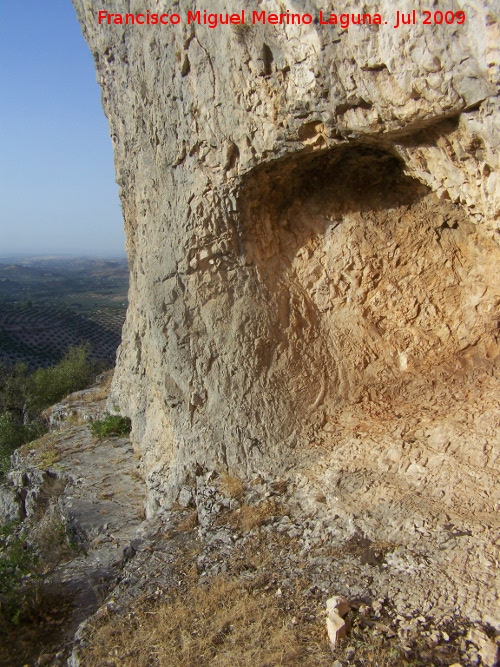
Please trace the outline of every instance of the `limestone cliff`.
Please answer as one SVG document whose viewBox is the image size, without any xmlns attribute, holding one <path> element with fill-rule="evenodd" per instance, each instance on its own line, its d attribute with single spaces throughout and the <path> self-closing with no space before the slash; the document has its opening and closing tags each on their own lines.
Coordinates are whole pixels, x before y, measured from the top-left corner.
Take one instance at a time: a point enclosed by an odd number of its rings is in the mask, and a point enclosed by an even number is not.
<svg viewBox="0 0 500 667">
<path fill-rule="evenodd" d="M 140 13 L 146 6 L 137 0 L 72 0 L 94 58 L 115 151 L 116 171 L 124 213 L 131 276 L 130 303 L 109 406 L 132 417 L 134 445 L 140 450 L 150 492 L 149 511 L 175 498 L 180 482 L 200 465 L 227 468 L 242 475 L 253 469 L 287 469 L 304 460 L 319 442 L 326 453 L 336 449 L 340 416 L 367 401 L 390 411 L 400 401 L 416 413 L 453 378 L 491 372 L 498 354 L 500 178 L 499 22 L 495 2 L 456 0 L 452 9 L 465 11 L 465 23 L 423 25 L 425 3 L 397 3 L 401 14 L 417 10 L 418 24 L 397 27 L 393 2 L 336 3 L 335 12 L 379 12 L 388 25 L 296 25 L 251 24 L 251 11 L 309 13 L 316 18 L 325 7 L 319 0 L 288 2 L 209 2 L 212 12 L 247 11 L 246 25 L 186 25 L 191 2 L 150 1 L 150 12 L 178 12 L 180 25 L 98 25 L 98 11 Z M 475 443 L 464 438 L 456 442 L 455 458 L 466 457 Z M 496 459 L 482 441 L 476 446 L 486 468 Z M 468 413 L 467 401 L 457 404 L 447 395 L 461 415 Z"/>
</svg>

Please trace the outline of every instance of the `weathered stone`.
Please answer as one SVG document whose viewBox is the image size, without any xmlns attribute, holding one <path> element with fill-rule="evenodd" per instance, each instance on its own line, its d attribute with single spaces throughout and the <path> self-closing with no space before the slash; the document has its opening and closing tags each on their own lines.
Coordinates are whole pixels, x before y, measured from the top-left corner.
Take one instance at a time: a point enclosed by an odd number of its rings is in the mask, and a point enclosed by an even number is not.
<svg viewBox="0 0 500 667">
<path fill-rule="evenodd" d="M 339 615 L 334 612 L 330 612 L 326 619 L 326 625 L 329 638 L 332 645 L 334 648 L 336 646 L 339 640 L 345 638 L 347 630 L 345 622 Z"/>
<path fill-rule="evenodd" d="M 22 500 L 18 492 L 13 488 L 4 484 L 0 485 L 0 522 L 3 523 L 14 521 L 18 521 L 25 517 L 24 508 Z"/>
<path fill-rule="evenodd" d="M 344 653 L 346 660 L 350 661 L 351 660 L 353 659 L 356 653 L 356 649 L 353 647 L 347 647 Z"/>
<path fill-rule="evenodd" d="M 184 486 L 179 493 L 177 500 L 180 506 L 187 508 L 193 504 L 193 495 L 191 489 L 188 487 Z"/>
<path fill-rule="evenodd" d="M 351 607 L 348 601 L 345 597 L 341 596 L 335 596 L 328 599 L 326 603 L 327 611 L 329 613 L 334 611 L 343 618 L 346 614 L 350 611 Z"/>
<path fill-rule="evenodd" d="M 470 628 L 467 638 L 477 647 L 480 656 L 483 664 L 487 667 L 497 667 L 500 654 L 499 646 L 487 636 L 485 632 L 477 628 Z"/>
<path fill-rule="evenodd" d="M 332 646 L 335 647 L 339 640 L 345 638 L 347 631 L 347 627 L 343 617 L 350 611 L 350 605 L 346 598 L 339 596 L 334 596 L 336 597 L 329 598 L 326 603 L 327 611 L 326 623 L 328 635 L 330 639 Z"/>
</svg>

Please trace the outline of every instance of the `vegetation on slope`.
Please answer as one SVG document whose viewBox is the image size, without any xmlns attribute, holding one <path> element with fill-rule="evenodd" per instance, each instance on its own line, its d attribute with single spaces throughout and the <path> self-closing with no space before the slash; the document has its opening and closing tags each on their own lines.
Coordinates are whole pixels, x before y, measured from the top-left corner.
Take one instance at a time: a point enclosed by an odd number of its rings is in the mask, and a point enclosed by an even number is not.
<svg viewBox="0 0 500 667">
<path fill-rule="evenodd" d="M 93 381 L 98 370 L 97 365 L 89 360 L 89 346 L 71 347 L 60 362 L 48 368 L 40 368 L 30 373 L 27 366 L 21 363 L 10 369 L 0 365 L 0 475 L 4 474 L 8 468 L 10 456 L 16 448 L 42 435 L 48 428 L 41 414 L 46 408 L 73 392 L 85 388 Z"/>
<path fill-rule="evenodd" d="M 101 439 L 112 436 L 126 436 L 130 433 L 131 427 L 131 421 L 128 417 L 124 417 L 117 415 L 106 414 L 105 418 L 102 420 L 97 420 L 92 423 L 91 428 L 92 433 L 98 438 Z"/>
</svg>

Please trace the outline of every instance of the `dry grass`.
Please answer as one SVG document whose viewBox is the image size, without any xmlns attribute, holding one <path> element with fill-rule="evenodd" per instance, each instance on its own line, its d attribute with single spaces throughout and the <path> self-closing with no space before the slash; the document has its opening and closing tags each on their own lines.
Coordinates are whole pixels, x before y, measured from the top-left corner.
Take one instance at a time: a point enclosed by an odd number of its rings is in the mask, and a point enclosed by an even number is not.
<svg viewBox="0 0 500 667">
<path fill-rule="evenodd" d="M 263 525 L 266 520 L 281 513 L 279 506 L 273 501 L 268 500 L 261 503 L 254 505 L 243 504 L 240 508 L 231 512 L 227 521 L 231 525 L 234 530 L 239 530 L 245 533 L 249 532 Z"/>
<path fill-rule="evenodd" d="M 53 448 L 55 443 L 57 440 L 57 435 L 53 432 L 48 432 L 39 438 L 23 445 L 17 450 L 23 458 L 27 457 L 29 453 L 33 450 L 38 453 L 42 453 L 45 449 Z"/>
<path fill-rule="evenodd" d="M 55 446 L 58 440 L 60 434 L 49 432 L 37 439 L 21 446 L 18 450 L 23 458 L 27 458 L 31 452 L 35 452 L 35 456 L 36 458 L 34 462 L 36 466 L 42 469 L 52 467 L 60 461 L 60 456 Z"/>
<path fill-rule="evenodd" d="M 280 608 L 274 595 L 251 594 L 238 584 L 219 577 L 208 586 L 193 585 L 185 596 L 178 595 L 170 601 L 159 606 L 137 605 L 134 613 L 113 617 L 103 625 L 95 625 L 90 632 L 90 645 L 82 656 L 81 667 L 98 667 L 102 665 L 115 665 L 123 667 L 257 667 L 316 665 L 320 667 L 332 664 L 325 633 L 318 625 L 316 637 L 308 637 L 307 646 L 292 622 Z"/>
<path fill-rule="evenodd" d="M 177 532 L 189 532 L 195 529 L 198 525 L 198 516 L 197 511 L 193 510 L 177 525 Z"/>
<path fill-rule="evenodd" d="M 85 403 L 90 403 L 100 401 L 108 398 L 109 393 L 113 377 L 113 371 L 108 371 L 108 372 L 99 377 L 99 384 L 85 391 L 82 397 L 82 401 Z"/>
<path fill-rule="evenodd" d="M 88 423 L 82 415 L 77 413 L 78 412 L 74 412 L 69 415 L 65 420 L 65 424 L 69 425 L 70 426 L 78 426 L 87 425 Z"/>
<path fill-rule="evenodd" d="M 43 450 L 39 455 L 37 464 L 38 463 L 39 467 L 44 468 L 49 468 L 53 466 L 60 461 L 60 457 L 58 452 L 53 448 Z"/>
<path fill-rule="evenodd" d="M 238 477 L 229 475 L 229 474 L 224 472 L 221 476 L 219 482 L 219 487 L 222 493 L 226 496 L 234 499 L 239 500 L 244 496 L 244 490 L 242 482 Z"/>
<path fill-rule="evenodd" d="M 96 387 L 86 391 L 81 397 L 83 403 L 87 404 L 100 401 L 108 398 L 109 390 L 109 386 L 96 386 Z"/>
<path fill-rule="evenodd" d="M 427 667 L 431 664 L 442 667 L 459 660 L 460 655 L 454 648 L 445 646 L 443 655 L 427 648 L 428 638 L 422 637 L 412 649 L 403 649 L 395 633 L 389 634 L 379 628 L 392 627 L 390 617 L 379 623 L 359 611 L 356 605 L 349 614 L 350 632 L 333 653 L 326 632 L 323 600 L 310 594 L 309 589 L 314 582 L 304 563 L 293 583 L 284 585 L 283 554 L 298 553 L 295 542 L 283 534 L 267 534 L 257 531 L 226 561 L 228 568 L 224 575 L 200 580 L 196 563 L 198 551 L 179 546 L 176 574 L 172 587 L 163 592 L 163 600 L 154 602 L 144 598 L 116 614 L 103 614 L 89 626 L 81 659 L 81 667 L 121 666 L 133 667 L 331 667 L 336 658 L 343 663 L 371 667 Z M 254 518 L 276 512 L 276 506 L 268 501 L 257 506 L 245 506 Z M 221 553 L 213 552 L 214 562 L 221 558 Z M 236 513 L 227 513 L 226 517 L 234 517 Z"/>
</svg>

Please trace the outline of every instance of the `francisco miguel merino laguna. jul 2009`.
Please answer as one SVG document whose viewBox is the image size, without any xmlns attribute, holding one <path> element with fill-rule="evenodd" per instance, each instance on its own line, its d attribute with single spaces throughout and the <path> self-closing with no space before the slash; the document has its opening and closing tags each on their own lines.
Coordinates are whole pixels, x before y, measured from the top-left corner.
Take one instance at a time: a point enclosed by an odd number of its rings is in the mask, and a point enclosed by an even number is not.
<svg viewBox="0 0 500 667">
<path fill-rule="evenodd" d="M 281 24 L 290 25 L 308 25 L 312 24 L 327 25 L 338 25 L 342 30 L 357 25 L 392 25 L 393 29 L 405 25 L 415 25 L 419 23 L 426 25 L 438 24 L 461 25 L 466 22 L 466 14 L 462 11 L 448 11 L 444 12 L 437 10 L 433 12 L 426 10 L 404 13 L 397 10 L 393 19 L 394 23 L 387 21 L 380 13 L 343 13 L 339 14 L 320 11 L 318 17 L 314 18 L 310 13 L 293 13 L 289 11 L 282 13 L 269 13 L 264 10 L 260 11 L 254 10 L 246 16 L 244 9 L 237 13 L 215 13 L 205 10 L 188 11 L 184 20 L 188 25 L 194 23 L 207 26 L 213 29 L 221 25 L 235 25 L 264 24 L 277 25 Z M 183 22 L 182 16 L 178 13 L 166 13 L 160 14 L 149 11 L 136 14 L 109 13 L 103 9 L 97 12 L 98 25 L 177 25 Z M 246 18 L 250 19 L 248 24 Z"/>
</svg>

